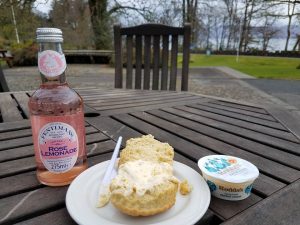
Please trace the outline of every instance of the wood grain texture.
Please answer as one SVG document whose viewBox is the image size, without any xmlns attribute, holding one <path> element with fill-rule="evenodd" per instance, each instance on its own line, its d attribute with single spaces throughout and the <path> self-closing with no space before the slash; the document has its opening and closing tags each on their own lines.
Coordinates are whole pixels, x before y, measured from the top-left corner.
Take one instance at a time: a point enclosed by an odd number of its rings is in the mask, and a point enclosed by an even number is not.
<svg viewBox="0 0 300 225">
<path fill-rule="evenodd" d="M 211 112 L 193 108 L 188 107 L 184 106 L 176 106 L 172 109 L 177 109 L 197 115 L 218 121 L 233 125 L 250 130 L 258 132 L 272 136 L 282 139 L 288 140 L 293 142 L 300 143 L 300 141 L 291 133 L 287 131 L 284 131 L 269 127 L 258 124 L 253 123 L 230 117 Z"/>
<path fill-rule="evenodd" d="M 170 76 L 170 79 L 169 90 L 173 90 L 174 91 L 176 90 L 177 72 L 177 64 L 178 46 L 178 36 L 173 35 L 172 37 L 172 41 L 171 58 Z"/>
<path fill-rule="evenodd" d="M 260 169 L 260 175 L 253 184 L 253 192 L 246 200 L 234 202 L 213 198 L 208 211 L 197 224 L 295 224 L 299 221 L 299 188 L 300 172 L 299 149 L 300 141 L 293 133 L 297 133 L 296 123 L 291 122 L 296 119 L 281 110 L 267 109 L 240 103 L 213 99 L 182 92 L 147 91 L 135 90 L 120 90 L 106 91 L 90 88 L 78 90 L 87 104 L 86 113 L 99 112 L 100 116 L 86 117 L 88 164 L 92 166 L 110 158 L 118 136 L 123 136 L 123 148 L 127 139 L 145 134 L 152 134 L 157 139 L 163 142 L 168 142 L 175 149 L 175 160 L 183 163 L 201 173 L 197 165 L 198 159 L 206 155 L 217 154 L 233 155 L 247 160 L 255 164 Z M 34 155 L 29 121 L 23 118 L 21 122 L 0 123 L 0 224 L 38 224 L 42 221 L 46 224 L 75 224 L 69 216 L 65 208 L 65 201 L 66 187 L 60 188 L 49 188 L 39 183 L 36 178 Z M 22 115 L 26 115 L 21 105 L 21 99 L 27 97 L 21 94 L 21 98 L 13 95 L 12 99 L 18 106 Z M 10 211 L 21 202 L 16 210 Z M 50 219 L 57 216 L 56 220 Z"/>
<path fill-rule="evenodd" d="M 36 178 L 35 168 L 35 164 L 33 164 L 32 158 L 29 158 L 28 162 L 32 162 L 25 165 L 27 161 L 23 161 L 24 165 L 22 165 L 23 168 L 18 168 L 14 169 L 16 175 L 10 176 L 0 179 L 0 197 L 3 197 L 13 195 L 17 193 L 21 193 L 41 186 Z M 115 146 L 115 142 L 110 140 L 103 142 L 96 143 L 87 146 L 88 165 L 91 166 L 93 161 L 92 157 L 96 157 L 96 156 L 112 152 Z M 27 167 L 27 172 L 23 172 L 21 171 L 25 166 Z M 12 171 L 7 171 L 6 175 L 8 175 Z M 23 173 L 19 173 L 20 171 Z"/>
<path fill-rule="evenodd" d="M 147 90 L 149 89 L 158 90 L 160 85 L 160 90 L 176 90 L 177 60 L 177 55 L 179 46 L 178 39 L 179 36 L 183 37 L 183 56 L 181 84 L 181 91 L 188 91 L 188 72 L 190 48 L 191 28 L 190 24 L 185 24 L 184 27 L 172 27 L 160 24 L 144 24 L 139 26 L 129 27 L 121 27 L 118 25 L 114 25 L 115 43 L 115 60 L 121 53 L 120 48 L 123 36 L 127 37 L 126 45 L 127 49 L 127 62 L 132 60 L 131 52 L 132 46 L 130 37 L 134 36 L 136 37 L 135 72 L 135 83 L 135 89 L 142 89 Z M 118 87 L 120 82 L 120 72 L 119 63 L 119 59 L 115 65 L 116 71 L 116 87 Z M 170 76 L 168 71 L 169 63 L 169 40 L 172 36 L 171 53 L 171 67 Z M 131 77 L 131 62 L 127 63 L 127 69 L 127 77 Z M 151 83 L 151 76 L 150 74 L 151 66 L 153 66 L 152 86 Z M 139 79 L 142 73 L 140 69 L 144 68 L 143 79 Z M 159 79 L 159 70 L 161 66 L 161 75 Z M 160 57 L 161 46 L 162 46 L 162 57 Z M 162 44 L 160 44 L 160 37 L 162 37 Z M 153 65 L 152 63 L 152 51 L 153 53 Z M 129 83 L 126 87 L 130 88 Z M 153 38 L 153 46 L 151 41 Z M 139 84 L 143 81 L 143 85 Z"/>
<path fill-rule="evenodd" d="M 292 114 L 285 110 L 284 110 L 281 108 L 273 106 L 274 107 L 270 107 L 267 109 L 276 119 L 284 124 L 291 133 L 292 131 L 299 140 L 300 140 L 300 121 L 298 117 L 296 116 L 300 114 L 294 115 Z"/>
<path fill-rule="evenodd" d="M 10 122 L 0 123 L 0 132 L 4 132 L 13 131 L 21 129 L 30 128 L 30 121 L 28 120 L 21 120 L 23 121 L 18 121 Z"/>
<path fill-rule="evenodd" d="M 122 48 L 121 41 L 120 25 L 115 25 L 114 28 L 114 39 L 115 57 L 115 88 L 122 88 L 123 82 L 123 74 L 122 67 L 123 69 L 122 56 Z"/>
<path fill-rule="evenodd" d="M 182 77 L 181 90 L 184 91 L 188 91 L 189 70 L 189 66 L 190 50 L 190 42 L 191 32 L 191 28 L 190 24 L 185 24 L 184 27 L 184 34 L 183 49 L 183 53 L 182 72 Z"/>
<path fill-rule="evenodd" d="M 158 90 L 159 84 L 159 77 L 160 59 L 160 37 L 159 35 L 155 35 L 153 41 L 153 72 L 152 89 L 154 90 Z"/>
<path fill-rule="evenodd" d="M 159 24 L 147 23 L 149 24 L 144 24 L 132 27 L 125 27 L 121 28 L 121 34 L 132 35 L 136 34 L 139 35 L 161 35 L 178 34 L 183 34 L 184 30 L 183 29 L 179 27 L 175 27 Z"/>
<path fill-rule="evenodd" d="M 143 89 L 148 90 L 150 89 L 150 73 L 151 55 L 151 36 L 147 36 L 149 35 L 145 36 L 144 37 L 144 70 L 143 85 Z"/>
<path fill-rule="evenodd" d="M 141 89 L 142 87 L 141 83 L 142 81 L 142 36 L 138 35 L 136 35 L 136 40 L 135 38 L 136 46 L 136 60 L 135 65 L 136 63 L 135 74 L 135 89 Z"/>
<path fill-rule="evenodd" d="M 133 74 L 133 63 L 132 65 L 133 59 L 133 37 L 132 35 L 128 35 L 126 38 L 126 66 L 127 64 L 126 71 L 126 88 L 128 89 L 132 89 L 132 84 L 133 78 L 132 80 Z"/>
<path fill-rule="evenodd" d="M 251 106 L 239 104 L 225 101 L 218 100 L 216 101 L 212 101 L 212 103 L 216 104 L 230 107 L 235 108 L 247 110 L 253 112 L 255 112 L 263 114 L 269 114 L 266 110 L 258 107 Z"/>
<path fill-rule="evenodd" d="M 21 92 L 17 93 L 14 93 L 13 95 L 21 109 L 23 114 L 24 114 L 25 118 L 25 119 L 29 119 L 30 117 L 30 115 L 28 105 L 29 98 L 27 94 L 25 93 L 27 92 Z"/>
<path fill-rule="evenodd" d="M 300 169 L 300 144 L 283 140 L 277 138 L 234 126 L 219 122 L 213 120 L 176 111 L 167 109 L 166 111 L 174 113 L 175 114 L 166 113 L 165 111 L 155 110 L 149 111 L 149 113 L 158 117 L 172 122 L 194 130 L 196 131 L 234 145 L 263 156 L 287 165 L 295 165 L 297 169 Z"/>
<path fill-rule="evenodd" d="M 23 118 L 18 108 L 18 104 L 17 103 L 12 97 L 9 93 L 5 93 L 7 94 L 1 94 L 0 108 L 2 120 L 5 122 L 13 122 L 23 120 Z"/>
<path fill-rule="evenodd" d="M 17 225 L 35 225 L 39 224 L 48 225 L 75 225 L 77 224 L 70 216 L 66 208 L 61 208 L 63 209 L 56 210 L 52 212 L 47 213 L 21 222 L 16 224 Z"/>
<path fill-rule="evenodd" d="M 188 104 L 187 106 L 198 109 L 210 112 L 221 115 L 226 116 L 232 118 L 238 119 L 244 121 L 269 127 L 285 131 L 287 131 L 287 129 L 281 124 L 277 122 L 266 120 L 255 117 L 247 116 L 239 113 L 218 109 L 214 107 L 211 107 L 201 104 L 194 105 L 196 104 L 190 105 Z"/>
<path fill-rule="evenodd" d="M 11 139 L 9 142 L 4 140 L 5 141 L 0 141 L 0 150 L 10 149 L 18 147 L 21 147 L 34 144 L 33 143 L 32 135 L 27 137 L 23 137 L 15 139 Z M 98 133 L 93 133 L 89 135 L 87 135 L 87 139 L 86 141 L 87 143 L 91 143 L 103 140 L 107 140 L 108 139 L 104 134 Z"/>
<path fill-rule="evenodd" d="M 209 102 L 204 104 L 203 105 L 218 109 L 230 112 L 232 112 L 247 116 L 249 116 L 266 120 L 271 121 L 277 121 L 271 115 L 254 112 L 247 110 L 236 108 L 235 108 L 228 106 L 220 105 Z"/>
<path fill-rule="evenodd" d="M 68 186 L 62 187 L 43 187 L 27 192 L 15 195 L 1 199 L 0 204 L 1 211 L 0 212 L 0 222 L 9 224 L 25 220 L 29 217 L 37 216 L 45 212 L 53 211 L 58 208 L 62 208 L 65 204 L 65 199 L 66 193 Z M 89 161 L 89 167 L 103 161 L 110 159 L 111 154 L 104 154 L 93 157 L 91 157 Z M 16 209 L 14 209 L 17 204 L 19 204 Z M 10 212 L 13 211 L 13 213 Z"/>
<path fill-rule="evenodd" d="M 275 225 L 290 224 L 299 224 L 300 218 L 300 200 L 299 202 L 300 194 L 300 180 L 290 185 L 274 194 L 271 198 L 267 198 L 263 200 L 254 206 L 245 211 L 222 224 L 227 225 L 237 225 L 246 224 L 250 225 L 263 224 L 271 224 Z"/>
<path fill-rule="evenodd" d="M 163 41 L 162 46 L 163 44 L 162 57 L 162 65 L 161 82 L 161 90 L 167 90 L 168 84 L 168 75 L 169 51 L 169 36 L 165 35 L 163 37 Z"/>
<path fill-rule="evenodd" d="M 239 148 L 234 146 L 210 137 L 206 135 L 198 133 L 187 128 L 178 125 L 153 116 L 146 113 L 135 112 L 137 113 L 132 113 L 134 116 L 156 126 L 160 128 L 165 129 L 172 133 L 187 139 L 188 140 L 210 149 L 219 154 L 232 155 L 245 159 L 253 163 L 261 170 L 268 174 L 286 182 L 290 183 L 300 178 L 300 172 L 297 170 L 257 155 L 243 150 Z M 117 117 L 119 118 L 130 119 L 136 122 L 131 122 L 130 126 L 135 126 L 139 123 L 137 120 L 126 115 L 121 115 Z M 142 125 L 139 125 L 139 126 L 141 130 Z M 186 154 L 192 155 L 192 153 L 188 153 Z"/>
</svg>

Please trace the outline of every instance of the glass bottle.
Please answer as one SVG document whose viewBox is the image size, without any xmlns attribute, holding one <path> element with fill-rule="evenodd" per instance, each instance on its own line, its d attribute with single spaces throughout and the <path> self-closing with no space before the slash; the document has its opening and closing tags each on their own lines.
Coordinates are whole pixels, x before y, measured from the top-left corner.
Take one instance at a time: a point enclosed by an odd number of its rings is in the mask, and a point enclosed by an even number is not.
<svg viewBox="0 0 300 225">
<path fill-rule="evenodd" d="M 42 82 L 39 88 L 31 96 L 28 104 L 29 106 L 36 162 L 37 166 L 37 178 L 42 183 L 51 186 L 61 186 L 69 184 L 74 178 L 87 168 L 86 146 L 85 139 L 85 127 L 83 105 L 83 100 L 75 91 L 68 86 L 65 75 L 66 65 L 65 57 L 62 50 L 62 45 L 63 39 L 61 30 L 54 28 L 38 28 L 36 32 L 37 34 L 37 41 L 39 46 L 38 59 L 38 66 L 40 73 Z"/>
</svg>

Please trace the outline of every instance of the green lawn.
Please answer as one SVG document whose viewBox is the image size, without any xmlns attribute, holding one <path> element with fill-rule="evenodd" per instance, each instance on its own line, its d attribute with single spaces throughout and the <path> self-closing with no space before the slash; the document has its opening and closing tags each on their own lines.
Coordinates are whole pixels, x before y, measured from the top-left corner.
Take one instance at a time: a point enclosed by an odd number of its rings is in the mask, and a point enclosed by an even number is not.
<svg viewBox="0 0 300 225">
<path fill-rule="evenodd" d="M 300 79 L 300 69 L 295 68 L 300 65 L 300 59 L 298 58 L 269 57 L 247 56 L 239 56 L 239 62 L 236 62 L 236 56 L 214 55 L 209 55 L 211 56 L 196 54 L 192 54 L 190 61 L 190 67 L 207 66 L 227 66 L 247 74 L 260 78 L 286 79 Z"/>
</svg>

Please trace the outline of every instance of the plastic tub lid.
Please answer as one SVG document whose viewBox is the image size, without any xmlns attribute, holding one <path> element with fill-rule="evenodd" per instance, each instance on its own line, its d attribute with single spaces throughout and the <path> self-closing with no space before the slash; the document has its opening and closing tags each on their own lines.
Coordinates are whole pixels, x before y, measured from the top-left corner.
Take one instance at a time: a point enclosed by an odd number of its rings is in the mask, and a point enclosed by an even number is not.
<svg viewBox="0 0 300 225">
<path fill-rule="evenodd" d="M 259 172 L 256 166 L 249 162 L 240 158 L 232 156 L 224 155 L 210 155 L 202 158 L 198 160 L 198 165 L 202 173 L 206 174 L 214 178 L 233 183 L 241 183 L 254 180 L 259 176 Z"/>
</svg>

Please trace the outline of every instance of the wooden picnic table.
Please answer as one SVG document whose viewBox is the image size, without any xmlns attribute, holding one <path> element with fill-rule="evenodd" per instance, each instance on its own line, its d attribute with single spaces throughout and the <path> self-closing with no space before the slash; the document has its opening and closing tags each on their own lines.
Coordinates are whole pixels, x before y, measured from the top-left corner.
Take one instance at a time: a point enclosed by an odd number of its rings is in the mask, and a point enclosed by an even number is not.
<svg viewBox="0 0 300 225">
<path fill-rule="evenodd" d="M 124 137 L 123 146 L 127 139 L 145 134 L 152 134 L 157 139 L 168 143 L 174 147 L 176 160 L 189 166 L 200 172 L 197 166 L 198 159 L 204 156 L 212 154 L 223 154 L 236 156 L 249 161 L 256 165 L 260 172 L 259 178 L 255 181 L 252 193 L 248 199 L 234 202 L 223 200 L 212 197 L 209 208 L 204 217 L 196 224 L 299 224 L 300 218 L 300 131 L 299 118 L 295 118 L 287 112 L 273 107 L 262 107 L 234 101 L 203 96 L 185 92 L 147 91 L 133 90 L 116 90 L 106 91 L 90 88 L 78 89 L 86 104 L 86 128 L 88 159 L 89 167 L 110 158 L 116 140 L 120 135 Z M 34 153 L 27 104 L 30 92 L 0 93 L 1 124 L 0 122 L 0 224 L 76 224 L 69 215 L 65 207 L 65 196 L 68 187 L 48 187 L 41 184 L 36 180 Z"/>
</svg>

